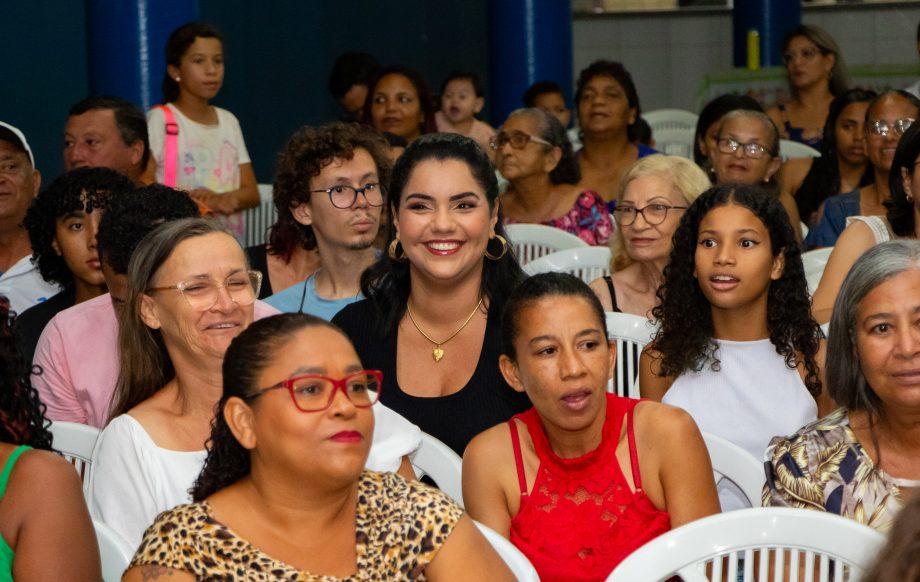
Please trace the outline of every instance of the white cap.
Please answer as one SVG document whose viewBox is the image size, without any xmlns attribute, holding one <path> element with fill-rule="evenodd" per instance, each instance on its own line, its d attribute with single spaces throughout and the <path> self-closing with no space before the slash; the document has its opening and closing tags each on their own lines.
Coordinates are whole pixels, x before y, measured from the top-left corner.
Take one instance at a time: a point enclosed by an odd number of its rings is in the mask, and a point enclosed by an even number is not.
<svg viewBox="0 0 920 582">
<path fill-rule="evenodd" d="M 35 166 L 35 162 L 33 153 L 23 133 L 17 128 L 5 122 L 0 121 L 0 140 L 7 141 L 24 150 L 27 154 L 34 170 Z"/>
</svg>

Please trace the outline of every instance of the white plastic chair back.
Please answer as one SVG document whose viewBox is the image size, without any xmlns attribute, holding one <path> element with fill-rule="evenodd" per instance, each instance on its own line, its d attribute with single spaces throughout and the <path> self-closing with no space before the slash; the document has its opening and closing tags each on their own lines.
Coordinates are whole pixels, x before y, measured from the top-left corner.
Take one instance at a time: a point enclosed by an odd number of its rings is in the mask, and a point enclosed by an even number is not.
<svg viewBox="0 0 920 582">
<path fill-rule="evenodd" d="M 662 129 L 654 131 L 653 136 L 656 150 L 662 153 L 670 155 L 678 156 L 692 160 L 695 135 L 695 129 Z"/>
<path fill-rule="evenodd" d="M 885 537 L 877 531 L 849 519 L 819 511 L 789 508 L 753 508 L 718 514 L 692 522 L 659 536 L 627 557 L 607 578 L 608 582 L 660 581 L 678 573 L 685 582 L 735 580 L 769 582 L 806 580 L 810 582 L 856 582 L 875 557 L 885 541 Z M 775 565 L 773 576 L 768 576 L 771 562 Z M 711 578 L 706 575 L 707 564 L 712 566 Z M 784 568 L 788 566 L 790 576 L 785 579 Z M 759 557 L 755 577 L 755 555 Z"/>
<path fill-rule="evenodd" d="M 449 447 L 431 435 L 422 432 L 421 445 L 409 458 L 418 477 L 427 476 L 433 480 L 442 491 L 463 507 L 461 475 L 462 471 L 462 459 Z"/>
<path fill-rule="evenodd" d="M 129 543 L 122 538 L 116 531 L 104 524 L 94 520 L 93 523 L 100 552 L 103 582 L 116 582 L 120 581 L 133 556 L 134 552 Z"/>
<path fill-rule="evenodd" d="M 526 264 L 522 269 L 529 275 L 550 272 L 563 272 L 571 274 L 580 278 L 587 283 L 608 274 L 611 255 L 610 249 L 606 247 L 588 247 L 563 250 L 536 259 Z"/>
<path fill-rule="evenodd" d="M 806 252 L 802 254 L 802 261 L 810 295 L 815 292 L 823 274 L 826 264 L 834 247 L 827 247 Z"/>
<path fill-rule="evenodd" d="M 784 160 L 799 158 L 817 158 L 821 157 L 821 153 L 817 150 L 807 145 L 794 141 L 786 139 L 780 139 L 780 157 Z"/>
<path fill-rule="evenodd" d="M 273 188 L 272 184 L 258 184 L 260 196 L 260 205 L 253 208 L 246 209 L 243 213 L 245 228 L 244 240 L 240 242 L 245 247 L 260 245 L 267 242 L 267 231 L 277 220 L 277 212 L 272 199 Z"/>
<path fill-rule="evenodd" d="M 89 481 L 93 448 L 101 431 L 95 427 L 82 424 L 60 421 L 51 422 L 49 429 L 53 436 L 53 448 L 58 451 L 74 466 L 82 481 L 84 488 Z"/>
<path fill-rule="evenodd" d="M 523 553 L 508 540 L 490 528 L 474 520 L 475 524 L 504 561 L 519 582 L 540 582 L 539 577 L 534 567 Z"/>
<path fill-rule="evenodd" d="M 698 115 L 689 111 L 677 109 L 661 109 L 643 113 L 642 116 L 652 129 L 652 136 L 655 140 L 657 146 L 659 132 L 663 130 L 678 129 L 688 129 L 694 132 L 698 121 Z"/>
<path fill-rule="evenodd" d="M 728 481 L 734 484 L 746 497 L 750 507 L 760 507 L 762 491 L 765 481 L 765 472 L 762 463 L 742 448 L 718 436 L 704 432 L 702 434 L 712 463 L 715 480 L 717 484 L 723 481 Z"/>
<path fill-rule="evenodd" d="M 505 226 L 509 241 L 512 246 L 519 264 L 523 266 L 533 260 L 552 253 L 568 249 L 589 247 L 587 243 L 578 237 L 562 230 L 549 226 L 538 224 L 510 224 Z"/>
<path fill-rule="evenodd" d="M 608 339 L 615 340 L 617 349 L 615 369 L 608 390 L 627 397 L 634 398 L 640 398 L 638 374 L 639 357 L 643 348 L 650 342 L 656 330 L 656 324 L 644 317 L 631 314 L 612 312 L 606 312 L 606 320 Z"/>
</svg>

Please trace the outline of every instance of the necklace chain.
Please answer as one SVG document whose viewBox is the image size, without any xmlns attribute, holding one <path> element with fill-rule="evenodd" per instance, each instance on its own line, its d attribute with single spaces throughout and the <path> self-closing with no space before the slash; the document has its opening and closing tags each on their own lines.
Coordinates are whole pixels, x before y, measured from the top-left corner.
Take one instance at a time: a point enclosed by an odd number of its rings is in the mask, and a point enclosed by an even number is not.
<svg viewBox="0 0 920 582">
<path fill-rule="evenodd" d="M 482 296 L 474 309 L 466 319 L 462 325 L 448 337 L 442 341 L 437 341 L 433 339 L 421 329 L 412 314 L 410 306 L 407 301 L 407 313 L 411 323 L 421 335 L 435 346 L 432 350 L 432 357 L 437 364 L 444 357 L 444 351 L 441 347 L 458 335 L 470 322 L 482 305 L 483 301 Z"/>
</svg>

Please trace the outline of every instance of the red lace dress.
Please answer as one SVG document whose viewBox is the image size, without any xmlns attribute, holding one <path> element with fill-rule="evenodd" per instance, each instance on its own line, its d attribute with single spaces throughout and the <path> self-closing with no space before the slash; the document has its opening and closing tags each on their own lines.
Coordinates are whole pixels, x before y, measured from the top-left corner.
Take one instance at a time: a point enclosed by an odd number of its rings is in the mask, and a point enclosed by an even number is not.
<svg viewBox="0 0 920 582">
<path fill-rule="evenodd" d="M 595 450 L 575 459 L 562 459 L 553 453 L 535 409 L 516 415 L 527 427 L 540 462 L 533 489 L 528 495 L 518 434 L 513 419 L 509 421 L 521 490 L 520 510 L 511 522 L 510 539 L 531 561 L 543 582 L 604 580 L 623 559 L 642 545 L 670 529 L 669 513 L 657 509 L 642 489 L 632 422 L 633 410 L 638 401 L 609 394 L 601 444 Z M 631 466 L 635 484 L 635 494 L 631 491 L 615 455 L 624 416 L 626 420 Z"/>
</svg>

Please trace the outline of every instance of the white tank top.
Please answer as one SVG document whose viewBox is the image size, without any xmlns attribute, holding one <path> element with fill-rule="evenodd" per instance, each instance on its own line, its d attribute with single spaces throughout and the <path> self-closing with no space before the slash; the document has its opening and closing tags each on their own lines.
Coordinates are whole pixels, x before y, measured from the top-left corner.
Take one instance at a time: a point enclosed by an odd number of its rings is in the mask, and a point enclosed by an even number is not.
<svg viewBox="0 0 920 582">
<path fill-rule="evenodd" d="M 769 339 L 746 342 L 715 340 L 719 347 L 716 354 L 720 362 L 720 371 L 712 371 L 708 363 L 698 372 L 686 372 L 677 378 L 663 398 L 664 403 L 682 408 L 690 414 L 702 431 L 719 436 L 743 448 L 759 460 L 763 459 L 765 451 L 772 437 L 789 435 L 817 418 L 817 404 L 804 384 L 797 370 L 788 368 L 782 356 L 778 354 Z"/>
</svg>

